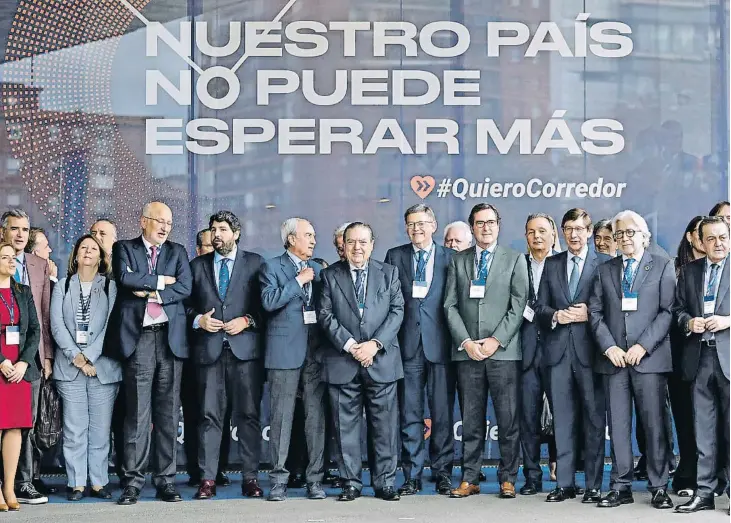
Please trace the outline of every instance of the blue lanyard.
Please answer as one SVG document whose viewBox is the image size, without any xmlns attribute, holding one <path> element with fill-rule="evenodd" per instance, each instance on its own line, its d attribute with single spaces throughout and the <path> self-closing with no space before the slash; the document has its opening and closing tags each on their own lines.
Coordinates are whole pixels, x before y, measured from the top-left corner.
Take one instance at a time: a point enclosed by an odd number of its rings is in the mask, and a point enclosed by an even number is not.
<svg viewBox="0 0 731 523">
<path fill-rule="evenodd" d="M 1 293 L 0 294 L 0 298 L 5 306 L 9 312 L 10 316 L 10 322 L 11 326 L 14 326 L 15 322 L 14 323 L 15 316 L 14 311 L 14 307 L 11 304 L 13 304 L 14 304 L 14 296 L 11 289 L 11 303 L 9 305 Z"/>
<path fill-rule="evenodd" d="M 426 281 L 426 275 L 428 263 L 431 256 L 434 250 L 434 242 L 429 251 L 426 255 L 423 260 L 423 272 L 418 272 L 418 252 L 413 253 L 414 260 L 416 264 L 415 277 L 415 281 Z"/>
</svg>

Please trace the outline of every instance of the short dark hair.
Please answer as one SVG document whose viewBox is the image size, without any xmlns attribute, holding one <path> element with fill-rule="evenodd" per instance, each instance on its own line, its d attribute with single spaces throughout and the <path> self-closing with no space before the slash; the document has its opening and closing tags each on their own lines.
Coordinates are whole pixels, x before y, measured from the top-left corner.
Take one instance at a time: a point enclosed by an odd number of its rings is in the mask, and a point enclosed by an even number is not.
<svg viewBox="0 0 731 523">
<path fill-rule="evenodd" d="M 214 222 L 222 223 L 224 222 L 228 224 L 231 229 L 234 233 L 241 231 L 241 223 L 239 219 L 233 212 L 226 210 L 221 210 L 210 216 L 209 223 L 209 229 L 212 228 Z"/>
<path fill-rule="evenodd" d="M 347 235 L 350 230 L 360 227 L 368 229 L 371 237 L 371 241 L 375 241 L 375 238 L 372 227 L 368 224 L 360 221 L 356 221 L 349 224 L 345 229 L 343 233 L 343 237 L 344 241 L 347 240 Z"/>
<path fill-rule="evenodd" d="M 197 232 L 196 237 L 196 245 L 199 250 L 203 247 L 203 237 L 204 233 L 209 232 L 210 232 L 210 228 L 206 228 L 201 230 Z"/>
<path fill-rule="evenodd" d="M 601 229 L 607 229 L 611 233 L 613 233 L 612 220 L 610 219 L 600 219 L 594 226 L 593 231 L 593 235 L 596 236 Z"/>
<path fill-rule="evenodd" d="M 584 219 L 586 229 L 591 228 L 592 224 L 591 218 L 589 214 L 586 210 L 579 208 L 572 208 L 564 214 L 561 223 L 561 228 L 563 228 L 566 222 L 571 221 L 575 221 L 580 219 Z"/>
<path fill-rule="evenodd" d="M 474 225 L 474 216 L 479 212 L 486 210 L 492 210 L 496 216 L 498 222 L 499 224 L 501 220 L 499 212 L 496 207 L 491 204 L 485 203 L 479 203 L 473 207 L 470 213 L 468 220 L 470 226 L 473 227 Z"/>
<path fill-rule="evenodd" d="M 47 237 L 47 235 L 44 229 L 39 227 L 31 227 L 29 233 L 29 237 L 28 242 L 25 247 L 24 252 L 28 253 L 32 253 L 35 247 L 37 236 L 40 233 Z"/>
<path fill-rule="evenodd" d="M 723 201 L 716 203 L 710 211 L 709 216 L 713 217 L 719 215 L 719 214 L 721 210 L 724 206 L 731 206 L 731 204 L 727 201 Z"/>
<path fill-rule="evenodd" d="M 104 275 L 108 273 L 109 269 L 107 258 L 107 254 L 99 241 L 95 237 L 90 234 L 85 234 L 78 239 L 71 253 L 68 264 L 67 277 L 73 276 L 78 270 L 78 263 L 76 259 L 81 245 L 86 239 L 90 239 L 98 245 L 100 252 L 100 261 L 98 269 L 99 274 Z"/>
<path fill-rule="evenodd" d="M 703 229 L 706 225 L 721 224 L 725 225 L 729 230 L 729 225 L 722 217 L 718 216 L 707 216 L 702 219 L 699 225 L 698 231 L 700 240 L 703 241 L 704 235 Z"/>
</svg>

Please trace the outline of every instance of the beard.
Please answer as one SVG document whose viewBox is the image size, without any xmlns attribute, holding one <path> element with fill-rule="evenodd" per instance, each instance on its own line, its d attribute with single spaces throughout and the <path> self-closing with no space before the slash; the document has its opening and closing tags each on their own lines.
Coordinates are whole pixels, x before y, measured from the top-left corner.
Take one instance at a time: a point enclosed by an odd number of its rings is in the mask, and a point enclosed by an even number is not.
<svg viewBox="0 0 731 523">
<path fill-rule="evenodd" d="M 235 239 L 228 242 L 223 242 L 220 247 L 214 247 L 215 251 L 222 256 L 226 256 L 231 253 L 234 249 L 236 245 Z"/>
</svg>

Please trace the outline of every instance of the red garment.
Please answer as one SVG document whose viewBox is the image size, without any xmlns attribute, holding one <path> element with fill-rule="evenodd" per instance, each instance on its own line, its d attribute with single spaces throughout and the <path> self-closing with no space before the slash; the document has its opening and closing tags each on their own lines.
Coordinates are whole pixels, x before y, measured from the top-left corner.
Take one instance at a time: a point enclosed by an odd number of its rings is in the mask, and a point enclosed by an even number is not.
<svg viewBox="0 0 731 523">
<path fill-rule="evenodd" d="M 20 383 L 9 383 L 5 377 L 0 372 L 0 429 L 32 428 L 31 397 L 31 384 L 23 379 Z M 19 357 L 20 349 L 19 345 L 6 345 L 5 327 L 10 325 L 10 312 L 4 303 L 0 300 L 0 324 L 2 328 L 0 334 L 0 352 L 15 365 Z M 0 293 L 8 305 L 12 304 L 14 311 L 15 325 L 19 325 L 20 313 L 17 303 L 12 294 L 11 289 L 0 289 Z"/>
</svg>

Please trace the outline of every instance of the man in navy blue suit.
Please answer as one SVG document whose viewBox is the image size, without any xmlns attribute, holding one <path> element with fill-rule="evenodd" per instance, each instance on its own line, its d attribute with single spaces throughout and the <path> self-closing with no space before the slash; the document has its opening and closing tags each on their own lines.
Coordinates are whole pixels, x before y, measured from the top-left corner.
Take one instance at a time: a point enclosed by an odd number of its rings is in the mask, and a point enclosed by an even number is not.
<svg viewBox="0 0 731 523">
<path fill-rule="evenodd" d="M 403 322 L 398 335 L 404 369 L 404 379 L 398 383 L 401 437 L 401 458 L 405 481 L 399 491 L 399 495 L 412 495 L 422 490 L 422 475 L 426 452 L 424 438 L 424 388 L 426 385 L 432 424 L 429 451 L 432 474 L 437 479 L 437 492 L 448 496 L 452 488 L 451 479 L 454 448 L 452 426 L 456 376 L 451 357 L 451 338 L 446 322 L 443 306 L 447 270 L 453 251 L 435 243 L 432 237 L 437 228 L 437 221 L 432 209 L 422 204 L 411 206 L 405 213 L 406 231 L 411 243 L 389 249 L 384 262 L 397 267 L 405 305 Z"/>
<path fill-rule="evenodd" d="M 287 495 L 287 485 L 290 473 L 286 466 L 292 433 L 296 399 L 300 390 L 304 407 L 304 419 L 307 456 L 306 485 L 309 499 L 324 499 L 326 494 L 322 486 L 324 473 L 325 423 L 324 399 L 325 386 L 321 379 L 320 363 L 316 358 L 316 351 L 321 343 L 321 330 L 317 323 L 315 300 L 321 289 L 320 271 L 322 267 L 311 260 L 316 242 L 314 229 L 309 221 L 299 218 L 290 218 L 281 225 L 281 236 L 285 251 L 282 255 L 265 262 L 260 273 L 261 301 L 266 314 L 265 361 L 270 388 L 270 456 L 273 467 L 270 476 L 272 486 L 268 499 L 272 501 L 283 501 Z"/>
<path fill-rule="evenodd" d="M 123 361 L 123 387 L 127 407 L 124 424 L 124 490 L 118 502 L 121 506 L 135 504 L 145 481 L 145 470 L 150 459 L 151 433 L 155 441 L 155 455 L 152 459 L 153 478 L 158 498 L 171 503 L 182 500 L 175 487 L 177 434 L 180 405 L 180 387 L 183 359 L 188 358 L 188 350 L 184 301 L 191 294 L 192 280 L 187 252 L 182 245 L 167 240 L 173 225 L 171 208 L 160 202 L 151 202 L 144 207 L 141 219 L 142 235 L 136 239 L 119 241 L 114 244 L 112 258 L 113 272 L 118 291 L 107 329 L 103 355 Z"/>
</svg>

